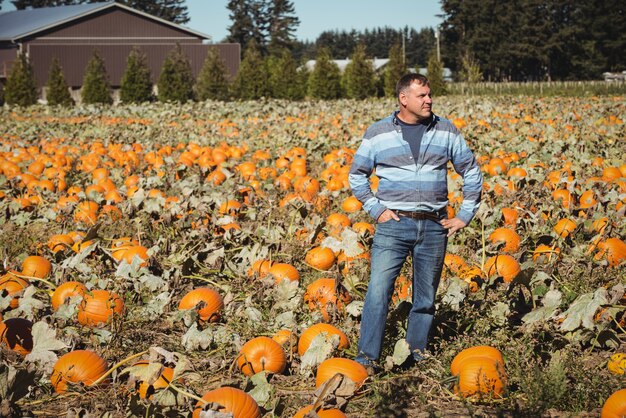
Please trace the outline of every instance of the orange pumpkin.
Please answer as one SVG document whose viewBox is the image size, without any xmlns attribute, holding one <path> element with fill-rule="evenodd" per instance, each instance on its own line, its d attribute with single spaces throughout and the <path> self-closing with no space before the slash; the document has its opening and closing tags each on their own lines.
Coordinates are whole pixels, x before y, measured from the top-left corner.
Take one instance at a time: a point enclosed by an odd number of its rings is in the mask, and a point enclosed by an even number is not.
<svg viewBox="0 0 626 418">
<path fill-rule="evenodd" d="M 124 311 L 124 301 L 115 293 L 104 290 L 93 290 L 83 294 L 83 298 L 78 308 L 78 320 L 80 324 L 87 326 L 96 326 L 108 323 L 113 319 L 115 315 L 123 315 Z"/>
<path fill-rule="evenodd" d="M 554 247 L 543 244 L 539 244 L 533 253 L 533 261 L 537 263 L 542 263 L 544 264 L 550 262 L 553 258 L 557 260 L 560 255 L 560 250 L 558 247 Z"/>
<path fill-rule="evenodd" d="M 178 310 L 185 310 L 195 308 L 198 310 L 198 316 L 202 321 L 215 322 L 219 321 L 221 317 L 221 313 L 224 307 L 223 297 L 216 290 L 206 287 L 201 287 L 190 291 L 184 296 L 179 303 Z"/>
<path fill-rule="evenodd" d="M 319 323 L 311 326 L 302 332 L 298 344 L 298 354 L 301 356 L 307 351 L 314 337 L 321 333 L 325 333 L 327 339 L 331 338 L 333 335 L 337 335 L 340 339 L 338 349 L 342 350 L 349 347 L 349 341 L 344 333 L 333 325 L 324 323 Z"/>
<path fill-rule="evenodd" d="M 172 381 L 174 373 L 174 368 L 163 366 L 153 382 L 143 381 L 136 381 L 135 388 L 141 399 L 150 399 L 157 390 L 167 388 Z M 143 360 L 145 361 L 140 361 L 134 364 L 134 366 L 147 366 L 150 362 Z"/>
<path fill-rule="evenodd" d="M 345 288 L 337 288 L 335 279 L 329 278 L 320 278 L 310 284 L 307 288 L 304 296 L 304 300 L 308 305 L 311 311 L 320 311 L 325 322 L 330 320 L 330 314 L 329 310 L 335 309 L 338 311 L 344 310 L 346 304 L 350 303 L 352 299 Z"/>
<path fill-rule="evenodd" d="M 501 250 L 505 252 L 513 253 L 518 251 L 520 247 L 521 238 L 515 231 L 509 228 L 504 227 L 495 229 L 489 236 L 489 240 L 494 244 L 501 243 L 505 243 Z"/>
<path fill-rule="evenodd" d="M 341 410 L 337 409 L 316 409 L 315 412 L 319 418 L 345 418 L 346 416 Z M 304 407 L 297 411 L 293 418 L 304 418 L 310 416 L 308 415 L 313 408 L 313 405 L 309 405 Z"/>
<path fill-rule="evenodd" d="M 505 363 L 501 352 L 496 347 L 481 345 L 479 346 L 473 346 L 460 351 L 454 358 L 450 366 L 450 368 L 452 375 L 458 375 L 465 361 L 474 357 L 486 357 L 491 359 L 496 362 Z"/>
<path fill-rule="evenodd" d="M 295 267 L 290 264 L 286 263 L 276 263 L 269 269 L 269 273 L 274 277 L 276 283 L 280 283 L 282 280 L 287 279 L 291 281 L 299 281 L 300 275 L 298 271 Z"/>
<path fill-rule="evenodd" d="M 249 277 L 256 275 L 262 278 L 269 274 L 269 271 L 274 262 L 270 260 L 260 259 L 255 261 L 247 273 Z"/>
<path fill-rule="evenodd" d="M 609 238 L 604 241 L 599 242 L 597 246 L 599 250 L 596 254 L 594 258 L 598 260 L 604 257 L 607 259 L 609 266 L 617 266 L 622 263 L 623 260 L 626 259 L 626 243 L 618 238 Z"/>
<path fill-rule="evenodd" d="M 505 254 L 501 254 L 492 257 L 487 260 L 484 268 L 487 275 L 489 277 L 496 275 L 502 276 L 505 282 L 510 282 L 518 275 L 521 270 L 519 263 L 512 256 Z"/>
<path fill-rule="evenodd" d="M 65 393 L 68 388 L 68 383 L 74 384 L 79 383 L 89 386 L 101 377 L 107 370 L 107 365 L 105 360 L 100 357 L 97 353 L 87 350 L 74 350 L 60 357 L 55 364 L 50 378 L 52 386 L 57 393 Z"/>
<path fill-rule="evenodd" d="M 475 395 L 482 396 L 484 395 L 496 398 L 501 398 L 506 388 L 506 376 L 504 372 L 503 364 L 486 357 L 471 357 L 464 361 L 458 375 L 459 379 L 457 383 L 454 387 L 454 392 L 463 397 L 470 397 Z"/>
<path fill-rule="evenodd" d="M 310 266 L 318 270 L 327 271 L 334 265 L 335 261 L 335 255 L 330 248 L 318 246 L 311 249 L 306 253 L 305 258 L 305 263 Z"/>
<path fill-rule="evenodd" d="M 85 285 L 79 282 L 75 281 L 69 281 L 60 285 L 56 288 L 52 294 L 51 299 L 51 304 L 54 311 L 58 310 L 60 306 L 66 302 L 69 298 L 80 295 L 82 296 L 84 293 L 88 291 Z"/>
<path fill-rule="evenodd" d="M 26 276 L 32 277 L 43 278 L 47 276 L 50 272 L 52 267 L 50 261 L 40 256 L 27 256 L 22 263 L 22 274 Z"/>
<path fill-rule="evenodd" d="M 623 418 L 626 414 L 626 389 L 622 389 L 615 392 L 607 398 L 602 408 L 601 413 L 601 418 Z"/>
<path fill-rule="evenodd" d="M 0 341 L 10 349 L 24 356 L 30 353 L 33 347 L 32 328 L 32 322 L 26 319 L 20 318 L 9 318 L 0 323 Z"/>
<path fill-rule="evenodd" d="M 265 371 L 276 374 L 280 374 L 285 370 L 287 358 L 285 352 L 280 344 L 268 337 L 262 336 L 251 339 L 245 343 L 241 349 L 237 361 L 238 368 L 247 376 L 251 376 L 261 371 Z"/>
<path fill-rule="evenodd" d="M 342 210 L 348 213 L 354 213 L 360 211 L 362 207 L 362 204 L 356 197 L 352 196 L 347 197 L 342 203 Z"/>
<path fill-rule="evenodd" d="M 569 219 L 565 218 L 559 220 L 553 229 L 556 234 L 560 237 L 565 238 L 569 236 L 576 228 L 576 223 Z"/>
<path fill-rule="evenodd" d="M 298 339 L 296 335 L 291 330 L 285 329 L 281 329 L 274 334 L 271 338 L 275 341 L 285 349 L 288 349 L 293 352 L 297 352 L 297 347 Z"/>
<path fill-rule="evenodd" d="M 20 277 L 18 277 L 10 271 L 0 278 L 0 294 L 4 297 L 18 293 L 25 289 L 29 285 L 29 281 Z M 19 296 L 15 296 L 10 303 L 10 308 L 13 309 L 19 307 Z"/>
<path fill-rule="evenodd" d="M 364 366 L 354 360 L 334 357 L 323 361 L 318 367 L 316 375 L 316 387 L 319 387 L 337 374 L 341 374 L 354 382 L 357 387 L 360 387 L 368 376 L 367 371 Z"/>
<path fill-rule="evenodd" d="M 213 403 L 219 405 L 218 410 L 219 412 L 232 414 L 233 418 L 261 418 L 261 413 L 260 408 L 254 399 L 247 393 L 239 389 L 231 387 L 222 387 L 205 393 L 201 398 L 207 403 Z M 196 408 L 193 412 L 192 418 L 199 418 L 205 403 L 199 401 L 196 405 Z"/>
</svg>

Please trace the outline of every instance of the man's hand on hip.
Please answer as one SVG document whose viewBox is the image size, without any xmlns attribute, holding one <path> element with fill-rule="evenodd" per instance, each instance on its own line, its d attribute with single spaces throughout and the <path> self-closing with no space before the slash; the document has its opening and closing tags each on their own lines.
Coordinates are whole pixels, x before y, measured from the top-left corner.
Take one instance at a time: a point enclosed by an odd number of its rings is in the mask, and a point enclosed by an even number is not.
<svg viewBox="0 0 626 418">
<path fill-rule="evenodd" d="M 396 221 L 400 221 L 400 219 L 397 214 L 393 211 L 389 209 L 387 209 L 377 218 L 377 223 L 383 223 L 388 221 L 392 219 Z"/>
<path fill-rule="evenodd" d="M 448 219 L 444 219 L 440 221 L 441 225 L 446 229 L 448 229 L 448 233 L 447 236 L 449 237 L 459 230 L 465 227 L 466 223 L 461 220 L 460 219 L 455 217 L 455 218 Z"/>
</svg>

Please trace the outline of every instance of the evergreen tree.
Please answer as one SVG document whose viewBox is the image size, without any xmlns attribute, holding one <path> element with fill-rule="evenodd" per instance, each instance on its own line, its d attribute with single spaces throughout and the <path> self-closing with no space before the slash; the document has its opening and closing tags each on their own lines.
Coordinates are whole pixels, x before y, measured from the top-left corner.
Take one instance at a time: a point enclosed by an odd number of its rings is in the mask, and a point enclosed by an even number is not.
<svg viewBox="0 0 626 418">
<path fill-rule="evenodd" d="M 58 59 L 54 57 L 51 64 L 47 86 L 46 95 L 47 101 L 49 105 L 54 105 L 69 106 L 75 103 L 72 98 L 61 67 Z"/>
<path fill-rule="evenodd" d="M 227 42 L 238 43 L 241 45 L 242 51 L 246 50 L 248 43 L 252 38 L 252 33 L 254 32 L 255 22 L 253 21 L 251 0 L 229 0 L 229 1 L 226 7 L 230 12 L 229 17 L 232 23 L 228 28 L 229 34 L 225 40 Z"/>
<path fill-rule="evenodd" d="M 28 8 L 32 8 L 53 7 L 65 5 L 71 5 L 80 4 L 86 2 L 83 0 L 10 0 L 17 10 L 23 10 Z"/>
<path fill-rule="evenodd" d="M 295 11 L 292 1 L 288 0 L 272 0 L 268 8 L 269 20 L 269 32 L 270 42 L 269 49 L 270 53 L 274 53 L 278 56 L 281 49 L 286 48 L 290 50 L 293 48 L 295 40 L 294 33 L 300 22 L 297 16 L 294 15 Z"/>
<path fill-rule="evenodd" d="M 158 101 L 165 102 L 171 101 L 176 102 L 185 102 L 189 100 L 193 100 L 193 91 L 194 79 L 189 59 L 178 43 L 175 48 L 170 51 L 166 58 L 162 67 L 158 82 Z"/>
<path fill-rule="evenodd" d="M 142 11 L 146 13 L 177 24 L 184 24 L 189 22 L 188 10 L 184 0 L 154 0 L 150 1 L 142 0 L 116 0 L 119 2 L 137 10 Z"/>
<path fill-rule="evenodd" d="M 299 100 L 304 98 L 305 92 L 301 81 L 302 77 L 297 68 L 297 64 L 288 50 L 284 49 L 279 57 L 273 57 L 270 59 L 269 72 L 270 72 L 269 81 L 272 97 L 280 99 Z"/>
<path fill-rule="evenodd" d="M 229 83 L 226 66 L 224 61 L 221 57 L 217 48 L 210 48 L 197 79 L 195 87 L 195 92 L 197 99 L 202 101 L 207 100 L 227 100 L 229 96 Z"/>
<path fill-rule="evenodd" d="M 466 52 L 462 58 L 461 63 L 461 69 L 459 73 L 459 80 L 469 83 L 476 83 L 482 81 L 482 74 L 479 63 L 475 59 L 471 53 Z"/>
<path fill-rule="evenodd" d="M 402 47 L 400 43 L 394 43 L 389 51 L 389 59 L 384 72 L 384 91 L 386 96 L 391 97 L 395 97 L 395 90 L 397 82 L 406 72 L 406 65 L 402 51 Z"/>
<path fill-rule="evenodd" d="M 135 46 L 131 51 L 127 59 L 127 63 L 126 68 L 121 80 L 120 89 L 120 98 L 123 103 L 138 103 L 150 101 L 154 98 L 152 93 L 153 85 L 150 69 L 147 62 L 147 55 Z"/>
<path fill-rule="evenodd" d="M 316 57 L 316 64 L 308 79 L 308 94 L 311 98 L 318 99 L 336 99 L 342 97 L 341 78 L 340 69 L 331 59 L 328 49 L 324 48 L 320 48 Z"/>
<path fill-rule="evenodd" d="M 262 97 L 266 97 L 270 94 L 269 83 L 269 77 L 267 67 L 267 63 L 263 58 L 254 40 L 252 40 L 249 44 L 234 81 L 233 86 L 233 92 L 236 98 L 244 100 L 251 100 L 258 99 Z"/>
<path fill-rule="evenodd" d="M 346 94 L 347 98 L 360 99 L 364 99 L 372 96 L 376 94 L 376 80 L 372 61 L 366 58 L 365 44 L 359 44 L 352 55 L 343 75 Z"/>
<path fill-rule="evenodd" d="M 86 67 L 81 93 L 82 102 L 86 104 L 94 104 L 98 103 L 107 104 L 112 104 L 113 100 L 112 99 L 110 86 L 104 61 L 97 50 L 95 50 Z"/>
<path fill-rule="evenodd" d="M 37 86 L 34 74 L 34 70 L 32 65 L 25 53 L 20 53 L 11 70 L 6 82 L 4 94 L 6 103 L 12 105 L 29 106 L 37 103 L 38 95 Z"/>
<path fill-rule="evenodd" d="M 428 76 L 431 91 L 434 96 L 441 96 L 447 93 L 446 85 L 444 80 L 443 71 L 443 65 L 434 51 L 428 61 L 427 70 L 427 78 Z"/>
</svg>

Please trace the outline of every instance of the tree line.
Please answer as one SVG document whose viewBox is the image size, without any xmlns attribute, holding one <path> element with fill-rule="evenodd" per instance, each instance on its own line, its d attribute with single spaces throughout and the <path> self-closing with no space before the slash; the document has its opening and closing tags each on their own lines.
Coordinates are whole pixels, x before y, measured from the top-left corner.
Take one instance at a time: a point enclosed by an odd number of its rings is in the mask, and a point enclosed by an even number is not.
<svg viewBox="0 0 626 418">
<path fill-rule="evenodd" d="M 350 98 L 359 99 L 394 95 L 396 82 L 407 70 L 400 44 L 393 44 L 388 54 L 389 60 L 383 71 L 377 73 L 367 56 L 365 44 L 358 44 L 350 57 L 351 60 L 343 72 L 331 58 L 330 49 L 319 47 L 313 70 L 298 64 L 289 50 L 284 48 L 278 53 L 264 56 L 253 39 L 245 52 L 239 69 L 234 78 L 230 78 L 224 61 L 215 47 L 210 49 L 197 78 L 194 77 L 189 59 L 179 45 L 172 49 L 163 63 L 154 91 L 152 77 L 145 53 L 135 47 L 128 56 L 125 70 L 120 83 L 119 98 L 122 103 L 139 103 L 157 100 L 163 102 L 177 102 L 213 100 L 254 100 L 262 98 L 272 98 L 293 100 Z M 4 91 L 0 90 L 0 101 L 12 105 L 28 106 L 37 103 L 39 95 L 32 65 L 26 54 L 20 54 L 13 66 L 4 86 Z M 95 49 L 86 67 L 80 92 L 81 101 L 86 104 L 111 104 L 113 100 L 112 89 L 109 82 L 105 62 Z M 72 105 L 74 102 L 58 59 L 52 59 L 46 89 L 46 99 L 49 105 Z M 429 61 L 428 73 L 433 91 L 437 94 L 445 93 L 442 67 L 434 55 Z"/>
</svg>

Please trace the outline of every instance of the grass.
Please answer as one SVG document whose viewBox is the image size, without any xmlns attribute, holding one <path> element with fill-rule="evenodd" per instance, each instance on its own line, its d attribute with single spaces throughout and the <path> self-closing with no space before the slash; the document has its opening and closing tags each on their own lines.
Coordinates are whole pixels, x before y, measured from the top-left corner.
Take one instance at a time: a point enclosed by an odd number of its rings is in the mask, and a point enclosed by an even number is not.
<svg viewBox="0 0 626 418">
<path fill-rule="evenodd" d="M 626 94 L 626 82 L 584 81 L 560 81 L 556 82 L 511 82 L 449 83 L 447 87 L 449 95 L 478 96 L 536 96 L 540 97 L 555 96 L 571 97 L 588 96 L 603 96 L 622 95 Z"/>
</svg>

